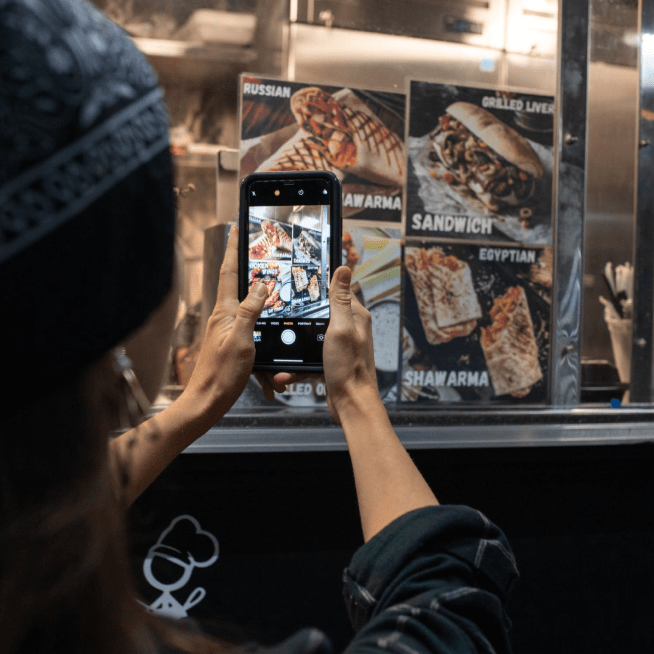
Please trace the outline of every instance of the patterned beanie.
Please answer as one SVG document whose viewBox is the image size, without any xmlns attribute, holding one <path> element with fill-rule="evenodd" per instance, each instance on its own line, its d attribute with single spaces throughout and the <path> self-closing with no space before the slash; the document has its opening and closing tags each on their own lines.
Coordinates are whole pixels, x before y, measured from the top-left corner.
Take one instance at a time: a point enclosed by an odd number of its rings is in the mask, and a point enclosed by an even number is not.
<svg viewBox="0 0 654 654">
<path fill-rule="evenodd" d="M 0 314 L 3 375 L 11 388 L 2 398 L 10 403 L 45 391 L 53 384 L 75 374 L 140 326 L 171 289 L 175 216 L 167 117 L 156 75 L 124 31 L 84 0 L 0 0 Z"/>
</svg>

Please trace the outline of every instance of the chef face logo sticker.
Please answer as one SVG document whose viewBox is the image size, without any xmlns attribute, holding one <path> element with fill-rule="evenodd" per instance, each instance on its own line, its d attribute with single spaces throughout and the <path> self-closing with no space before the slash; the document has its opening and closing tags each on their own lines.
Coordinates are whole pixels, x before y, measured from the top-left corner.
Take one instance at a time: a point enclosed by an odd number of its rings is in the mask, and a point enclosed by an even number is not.
<svg viewBox="0 0 654 654">
<path fill-rule="evenodd" d="M 206 595 L 206 590 L 198 586 L 188 594 L 178 593 L 187 597 L 183 602 L 172 595 L 185 587 L 190 580 L 194 569 L 210 567 L 219 557 L 219 545 L 215 536 L 203 530 L 197 520 L 189 515 L 182 515 L 175 518 L 163 532 L 155 544 L 149 550 L 143 565 L 143 572 L 146 579 L 151 586 L 162 593 L 152 604 L 145 606 L 150 612 L 177 619 L 186 617 L 189 610 L 200 602 Z"/>
</svg>

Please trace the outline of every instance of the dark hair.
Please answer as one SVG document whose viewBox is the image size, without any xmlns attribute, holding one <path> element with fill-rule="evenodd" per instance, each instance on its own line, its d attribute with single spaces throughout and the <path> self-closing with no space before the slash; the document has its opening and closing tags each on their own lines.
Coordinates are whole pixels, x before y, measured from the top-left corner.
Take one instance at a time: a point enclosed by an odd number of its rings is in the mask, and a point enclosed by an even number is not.
<svg viewBox="0 0 654 654">
<path fill-rule="evenodd" d="M 118 408 L 119 386 L 107 355 L 80 374 L 70 378 L 0 422 L 0 650 L 5 654 L 30 654 L 37 652 L 115 654 L 156 652 L 160 642 L 181 652 L 223 652 L 229 645 L 198 634 L 186 633 L 148 613 L 138 602 L 129 570 L 123 511 L 118 483 L 109 462 L 108 440 Z"/>
</svg>

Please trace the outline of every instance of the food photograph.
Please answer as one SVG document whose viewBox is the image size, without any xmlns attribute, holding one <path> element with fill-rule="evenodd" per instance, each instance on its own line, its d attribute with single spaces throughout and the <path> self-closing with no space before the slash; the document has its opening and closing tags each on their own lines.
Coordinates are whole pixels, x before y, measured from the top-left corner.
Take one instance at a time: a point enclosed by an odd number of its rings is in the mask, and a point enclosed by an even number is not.
<svg viewBox="0 0 654 654">
<path fill-rule="evenodd" d="M 407 188 L 406 235 L 481 241 L 506 240 L 531 245 L 552 245 L 553 97 L 413 81 L 410 84 Z"/>
<path fill-rule="evenodd" d="M 550 341 L 552 260 L 550 248 L 519 247 L 506 245 L 455 243 L 433 240 L 407 239 L 404 254 L 405 269 L 402 338 L 401 401 L 467 402 L 542 403 L 547 400 L 547 377 Z"/>
<path fill-rule="evenodd" d="M 261 262 L 251 262 L 249 276 L 249 287 L 258 282 L 263 282 L 268 288 L 268 298 L 264 304 L 263 310 L 261 316 L 266 317 L 281 314 L 285 307 L 289 306 L 291 298 L 290 287 L 289 283 L 290 277 L 289 264 L 273 261 L 263 261 Z"/>
<path fill-rule="evenodd" d="M 320 229 L 322 218 L 322 206 L 269 207 L 251 207 L 249 222 L 249 286 L 260 280 L 267 285 L 269 292 L 261 317 L 279 316 L 290 317 L 306 316 L 319 317 L 325 313 L 328 303 L 327 294 L 329 271 L 326 259 L 322 262 L 320 244 L 323 237 Z M 303 243 L 309 239 L 312 249 L 305 251 L 295 243 L 294 236 L 303 237 Z M 325 235 L 326 253 L 329 246 L 329 236 Z"/>
<path fill-rule="evenodd" d="M 320 233 L 303 227 L 299 225 L 293 225 L 293 258 L 296 263 L 309 263 L 320 264 Z"/>
<path fill-rule="evenodd" d="M 354 215 L 359 220 L 401 223 L 406 158 L 404 141 L 405 119 L 405 94 L 400 94 L 257 78 L 243 74 L 240 85 L 241 112 L 240 179 L 253 172 L 328 170 L 341 180 L 343 188 L 343 214 L 346 219 Z"/>
</svg>

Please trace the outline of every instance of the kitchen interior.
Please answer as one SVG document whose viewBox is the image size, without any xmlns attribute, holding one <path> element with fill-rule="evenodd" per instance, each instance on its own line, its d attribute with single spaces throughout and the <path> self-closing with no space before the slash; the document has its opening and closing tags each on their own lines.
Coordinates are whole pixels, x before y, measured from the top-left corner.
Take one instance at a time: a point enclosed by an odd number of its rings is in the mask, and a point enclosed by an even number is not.
<svg viewBox="0 0 654 654">
<path fill-rule="evenodd" d="M 235 220 L 237 209 L 236 150 L 239 136 L 238 75 L 246 71 L 292 80 L 360 86 L 386 91 L 403 92 L 406 78 L 487 86 L 513 87 L 527 92 L 555 94 L 557 74 L 558 3 L 553 0 L 409 0 L 399 5 L 387 0 L 190 0 L 96 0 L 97 5 L 128 31 L 159 73 L 171 115 L 171 138 L 178 174 L 179 240 L 185 263 L 184 325 L 201 325 L 204 229 Z M 583 360 L 612 360 L 611 344 L 599 296 L 608 294 L 603 275 L 605 264 L 631 262 L 633 246 L 635 153 L 636 149 L 638 6 L 635 0 L 597 0 L 591 9 L 588 115 L 588 156 L 583 309 Z"/>
</svg>

